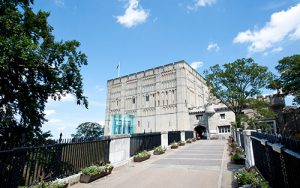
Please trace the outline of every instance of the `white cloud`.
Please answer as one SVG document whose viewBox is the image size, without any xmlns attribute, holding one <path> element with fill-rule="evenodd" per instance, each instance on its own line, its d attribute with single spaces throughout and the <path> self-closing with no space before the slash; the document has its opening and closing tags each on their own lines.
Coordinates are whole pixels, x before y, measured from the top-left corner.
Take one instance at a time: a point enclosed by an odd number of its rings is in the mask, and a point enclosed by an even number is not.
<svg viewBox="0 0 300 188">
<path fill-rule="evenodd" d="M 144 10 L 143 8 L 139 6 L 139 0 L 129 0 L 128 5 L 125 11 L 125 14 L 121 16 L 117 16 L 117 22 L 124 26 L 128 28 L 130 28 L 137 25 L 145 22 L 149 16 L 149 12 L 148 10 Z"/>
<path fill-rule="evenodd" d="M 56 113 L 56 111 L 54 110 L 46 110 L 44 111 L 45 115 L 46 118 Z"/>
<path fill-rule="evenodd" d="M 64 0 L 54 0 L 55 5 L 59 7 L 63 7 L 64 5 Z"/>
<path fill-rule="evenodd" d="M 105 125 L 105 121 L 104 120 L 100 120 L 102 121 L 96 122 L 103 126 Z"/>
<path fill-rule="evenodd" d="M 276 53 L 274 52 L 279 52 L 283 50 L 283 48 L 281 47 L 276 47 L 278 48 L 274 48 L 273 47 L 272 52 Z"/>
<path fill-rule="evenodd" d="M 75 96 L 71 94 L 63 94 L 65 95 L 60 97 L 62 98 L 58 101 L 63 102 L 71 102 L 75 101 Z M 48 99 L 48 102 L 55 102 L 55 100 L 53 100 L 50 96 Z"/>
<path fill-rule="evenodd" d="M 195 3 L 196 8 L 197 7 L 201 7 L 210 6 L 216 3 L 216 0 L 196 0 Z"/>
<path fill-rule="evenodd" d="M 50 120 L 49 118 L 47 124 L 56 124 L 60 123 L 60 125 L 63 121 L 61 119 L 51 118 Z"/>
<path fill-rule="evenodd" d="M 265 2 L 268 3 L 261 8 L 264 10 L 271 10 L 279 8 L 287 4 L 289 2 L 287 1 L 279 1 L 275 2 L 271 1 L 269 2 Z"/>
<path fill-rule="evenodd" d="M 97 92 L 103 93 L 101 92 L 105 91 L 105 88 L 99 85 L 96 85 L 96 88 Z"/>
<path fill-rule="evenodd" d="M 58 127 L 57 130 L 60 131 L 64 131 L 66 127 Z"/>
<path fill-rule="evenodd" d="M 272 50 L 264 52 L 263 55 L 266 56 L 272 53 L 276 53 L 281 51 L 284 49 L 281 47 L 275 47 L 277 48 L 273 48 Z"/>
<path fill-rule="evenodd" d="M 264 97 L 271 96 L 278 93 L 276 92 L 278 91 L 274 90 L 272 91 L 271 91 L 267 93 L 263 93 L 262 96 Z"/>
<path fill-rule="evenodd" d="M 105 103 L 94 100 L 89 100 L 88 103 L 89 101 L 89 106 L 102 107 L 106 107 L 106 104 Z"/>
<path fill-rule="evenodd" d="M 45 115 L 45 118 L 49 120 L 45 123 L 48 124 L 56 124 L 54 125 L 61 124 L 63 121 L 61 119 L 53 118 L 52 115 L 56 114 L 56 111 L 54 110 L 46 110 L 44 111 Z"/>
<path fill-rule="evenodd" d="M 60 101 L 65 102 L 71 102 L 75 101 L 75 96 L 74 96 L 71 94 L 66 94 L 66 95 L 62 97 Z"/>
<path fill-rule="evenodd" d="M 217 43 L 211 42 L 210 42 L 207 48 L 208 52 L 209 51 L 213 50 L 217 52 L 221 49 L 220 48 Z"/>
<path fill-rule="evenodd" d="M 285 40 L 285 39 L 296 40 L 300 39 L 300 4 L 295 5 L 297 6 L 292 7 L 285 11 L 276 12 L 271 15 L 270 21 L 266 23 L 264 27 L 259 30 L 255 30 L 251 31 L 249 29 L 243 32 L 239 32 L 237 36 L 233 40 L 234 43 L 252 43 L 248 48 L 248 52 L 252 53 L 255 52 L 263 52 L 268 49 L 273 48 L 274 45 Z"/>
<path fill-rule="evenodd" d="M 264 52 L 263 54 L 264 56 L 268 56 L 269 54 L 269 52 Z"/>
<path fill-rule="evenodd" d="M 199 61 L 197 62 L 193 62 L 189 65 L 196 70 L 202 66 L 203 64 L 203 62 Z"/>
<path fill-rule="evenodd" d="M 290 99 L 294 99 L 295 97 L 292 95 L 287 95 L 286 98 Z"/>
<path fill-rule="evenodd" d="M 191 7 L 190 5 L 186 7 L 190 10 L 196 10 L 201 7 L 210 6 L 211 6 L 216 3 L 216 0 L 194 0 L 194 3 Z"/>
</svg>

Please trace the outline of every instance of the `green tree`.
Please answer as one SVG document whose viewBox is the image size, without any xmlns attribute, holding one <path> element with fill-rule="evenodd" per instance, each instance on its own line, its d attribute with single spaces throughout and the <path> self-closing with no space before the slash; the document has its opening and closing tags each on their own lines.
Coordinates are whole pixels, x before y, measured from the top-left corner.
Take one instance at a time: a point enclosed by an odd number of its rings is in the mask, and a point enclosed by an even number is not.
<svg viewBox="0 0 300 188">
<path fill-rule="evenodd" d="M 277 64 L 276 68 L 280 74 L 280 78 L 272 82 L 276 83 L 271 86 L 271 88 L 276 88 L 274 89 L 281 87 L 284 95 L 292 95 L 295 97 L 293 101 L 296 104 L 300 105 L 300 55 L 294 55 L 292 56 L 284 57 L 284 58 L 280 60 L 278 66 Z"/>
<path fill-rule="evenodd" d="M 267 67 L 258 65 L 252 58 L 245 58 L 241 59 L 238 59 L 232 63 L 223 64 L 222 68 L 219 64 L 213 66 L 208 70 L 204 72 L 207 82 L 210 87 L 211 93 L 215 96 L 232 111 L 233 111 L 236 117 L 236 126 L 241 127 L 242 110 L 246 107 L 249 102 L 249 99 L 261 94 L 261 89 L 265 87 L 270 81 L 273 77 L 272 73 L 269 72 Z"/>
<path fill-rule="evenodd" d="M 32 10 L 33 0 L 1 0 L 0 5 L 0 104 L 0 142 L 21 142 L 25 143 L 32 142 L 33 138 L 42 139 L 46 136 L 41 131 L 42 124 L 46 121 L 44 111 L 49 96 L 55 100 L 60 100 L 65 94 L 73 94 L 77 99 L 77 104 L 84 104 L 87 109 L 88 103 L 86 98 L 83 94 L 83 85 L 80 70 L 82 66 L 87 64 L 87 58 L 85 54 L 78 50 L 80 43 L 74 40 L 70 41 L 56 41 L 52 33 L 53 29 L 48 23 L 47 19 L 50 13 L 42 11 L 35 12 Z"/>
<path fill-rule="evenodd" d="M 102 136 L 103 136 L 104 132 L 103 126 L 95 122 L 87 122 L 80 124 L 76 129 L 76 134 L 72 134 L 71 137 L 78 139 L 84 138 L 85 139 L 93 139 L 98 138 Z"/>
<path fill-rule="evenodd" d="M 271 128 L 270 125 L 264 122 L 265 119 L 271 119 L 275 118 L 275 112 L 270 109 L 270 104 L 261 97 L 260 97 L 256 99 L 252 98 L 247 99 L 247 103 L 246 105 L 248 110 L 246 110 L 245 109 L 244 114 L 240 115 L 241 119 L 241 121 L 247 123 L 249 129 L 254 129 L 262 128 L 263 131 L 268 132 L 272 129 Z"/>
</svg>

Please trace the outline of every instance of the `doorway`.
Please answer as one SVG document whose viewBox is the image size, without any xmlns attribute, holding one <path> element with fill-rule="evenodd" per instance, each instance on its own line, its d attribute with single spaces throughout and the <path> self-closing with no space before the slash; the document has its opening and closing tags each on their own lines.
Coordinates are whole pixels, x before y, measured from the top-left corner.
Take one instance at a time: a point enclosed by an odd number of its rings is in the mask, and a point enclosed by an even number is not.
<svg viewBox="0 0 300 188">
<path fill-rule="evenodd" d="M 203 125 L 199 125 L 194 128 L 194 129 L 196 132 L 196 138 L 199 139 L 207 139 L 207 131 L 206 127 L 202 126 Z"/>
</svg>

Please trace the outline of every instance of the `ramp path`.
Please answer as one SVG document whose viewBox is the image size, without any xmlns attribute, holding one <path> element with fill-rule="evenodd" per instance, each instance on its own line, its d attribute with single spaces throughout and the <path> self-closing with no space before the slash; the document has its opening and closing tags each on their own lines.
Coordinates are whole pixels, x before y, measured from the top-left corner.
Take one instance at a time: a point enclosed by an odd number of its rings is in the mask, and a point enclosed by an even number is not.
<svg viewBox="0 0 300 188">
<path fill-rule="evenodd" d="M 81 183 L 71 186 L 73 188 L 96 188 L 100 187 L 111 188 L 166 188 L 170 187 L 175 188 L 184 188 L 188 187 L 199 188 L 217 188 L 221 187 L 224 160 L 226 152 L 226 140 L 201 140 L 191 144 L 187 144 L 174 150 L 168 149 L 166 153 L 162 155 L 152 155 L 150 159 L 140 163 L 135 163 L 131 162 L 124 166 L 114 169 L 112 174 L 88 184 L 81 184 Z"/>
</svg>

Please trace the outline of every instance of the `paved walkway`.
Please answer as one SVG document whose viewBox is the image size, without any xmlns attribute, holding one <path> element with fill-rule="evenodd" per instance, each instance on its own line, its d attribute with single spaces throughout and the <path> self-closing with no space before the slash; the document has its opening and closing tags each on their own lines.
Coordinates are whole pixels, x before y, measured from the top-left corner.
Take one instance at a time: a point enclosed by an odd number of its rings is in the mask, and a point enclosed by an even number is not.
<svg viewBox="0 0 300 188">
<path fill-rule="evenodd" d="M 71 187 L 73 188 L 96 188 L 100 187 L 111 188 L 166 188 L 170 187 L 175 188 L 185 188 L 189 187 L 196 188 L 221 188 L 221 185 L 223 173 L 224 160 L 226 157 L 226 140 L 202 140 L 191 144 L 187 144 L 179 149 L 173 150 L 169 149 L 165 154 L 158 156 L 152 155 L 149 160 L 139 163 L 131 163 L 113 170 L 112 174 L 88 184 L 77 184 Z"/>
</svg>

